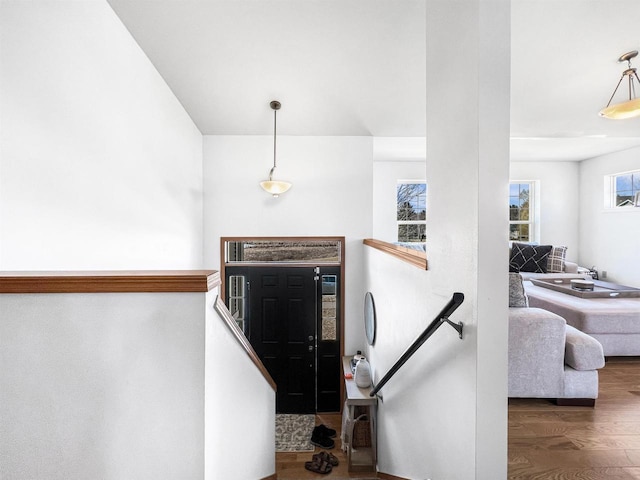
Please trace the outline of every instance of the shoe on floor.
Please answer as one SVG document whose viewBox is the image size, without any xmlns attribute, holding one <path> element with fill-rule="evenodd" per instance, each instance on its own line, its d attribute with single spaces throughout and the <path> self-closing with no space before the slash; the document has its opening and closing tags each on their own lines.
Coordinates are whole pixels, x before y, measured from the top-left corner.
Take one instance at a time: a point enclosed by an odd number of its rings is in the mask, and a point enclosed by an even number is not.
<svg viewBox="0 0 640 480">
<path fill-rule="evenodd" d="M 338 466 L 339 464 L 339 460 L 336 456 L 329 452 L 323 451 L 321 452 L 313 455 L 313 461 L 319 463 L 323 462 L 323 461 L 327 462 L 333 466 Z"/>
<path fill-rule="evenodd" d="M 316 435 L 312 435 L 311 440 L 312 444 L 326 449 L 330 449 L 334 448 L 335 444 L 335 443 L 332 439 L 325 436 Z"/>
<path fill-rule="evenodd" d="M 337 434 L 336 430 L 327 427 L 323 424 L 320 425 L 315 427 L 313 431 L 313 435 L 316 436 L 322 436 L 330 438 L 334 438 Z"/>
<path fill-rule="evenodd" d="M 305 469 L 316 473 L 325 474 L 331 473 L 333 466 L 325 461 L 316 462 L 315 460 L 310 462 L 305 462 Z"/>
</svg>

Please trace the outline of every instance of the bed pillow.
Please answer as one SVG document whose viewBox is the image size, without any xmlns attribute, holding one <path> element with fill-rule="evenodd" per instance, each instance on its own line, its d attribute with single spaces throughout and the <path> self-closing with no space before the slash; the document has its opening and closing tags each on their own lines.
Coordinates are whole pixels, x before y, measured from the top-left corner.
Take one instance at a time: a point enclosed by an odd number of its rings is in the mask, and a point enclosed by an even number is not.
<svg viewBox="0 0 640 480">
<path fill-rule="evenodd" d="M 535 245 L 513 242 L 511 252 L 511 256 L 509 262 L 509 272 L 522 272 L 547 273 L 547 263 L 548 257 L 552 249 L 552 245 Z"/>
<path fill-rule="evenodd" d="M 547 264 L 547 273 L 561 273 L 565 271 L 565 260 L 567 248 L 566 246 L 553 246 L 553 247 L 548 257 Z"/>
<path fill-rule="evenodd" d="M 509 307 L 529 307 L 528 298 L 525 293 L 522 281 L 522 276 L 518 273 L 509 273 Z"/>
</svg>

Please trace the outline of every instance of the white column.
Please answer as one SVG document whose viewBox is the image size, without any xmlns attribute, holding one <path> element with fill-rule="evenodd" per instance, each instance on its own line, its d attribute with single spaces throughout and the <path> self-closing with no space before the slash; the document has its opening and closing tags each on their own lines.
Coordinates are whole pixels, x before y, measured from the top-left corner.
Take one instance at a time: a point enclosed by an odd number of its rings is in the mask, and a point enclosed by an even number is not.
<svg viewBox="0 0 640 480">
<path fill-rule="evenodd" d="M 456 455 L 452 453 L 445 458 L 448 465 L 435 465 L 433 478 L 458 478 L 497 479 L 506 478 L 507 466 L 507 219 L 507 197 L 509 156 L 510 4 L 509 0 L 451 0 L 427 2 L 427 176 L 429 188 L 427 220 L 428 259 L 432 277 L 432 294 L 447 296 L 452 291 L 462 291 L 467 299 L 459 311 L 466 324 L 464 346 L 456 354 L 465 359 L 458 368 L 473 370 L 453 372 L 472 383 L 469 398 L 455 401 L 469 425 L 462 429 L 463 440 L 456 442 L 452 434 L 444 433 L 449 453 L 461 446 L 461 455 L 475 455 L 474 476 L 470 476 L 464 465 L 456 466 Z M 468 441 L 474 441 L 474 452 L 469 451 Z"/>
</svg>

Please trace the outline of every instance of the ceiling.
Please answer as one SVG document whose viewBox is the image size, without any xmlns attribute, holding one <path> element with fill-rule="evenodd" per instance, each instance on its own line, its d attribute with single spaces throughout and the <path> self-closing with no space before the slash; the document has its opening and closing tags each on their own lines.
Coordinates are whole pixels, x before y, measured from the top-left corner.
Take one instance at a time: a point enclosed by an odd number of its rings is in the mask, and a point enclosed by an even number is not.
<svg viewBox="0 0 640 480">
<path fill-rule="evenodd" d="M 273 123 L 269 102 L 275 98 L 283 104 L 278 116 L 278 132 L 287 135 L 369 135 L 377 137 L 424 137 L 426 126 L 425 0 L 107 0 L 176 95 L 203 134 L 222 135 L 272 134 Z M 512 160 L 579 160 L 640 145 L 640 118 L 619 121 L 600 118 L 596 113 L 606 104 L 625 66 L 616 62 L 619 56 L 627 51 L 640 48 L 640 35 L 635 28 L 620 28 L 640 21 L 639 0 L 512 0 L 511 123 Z"/>
</svg>

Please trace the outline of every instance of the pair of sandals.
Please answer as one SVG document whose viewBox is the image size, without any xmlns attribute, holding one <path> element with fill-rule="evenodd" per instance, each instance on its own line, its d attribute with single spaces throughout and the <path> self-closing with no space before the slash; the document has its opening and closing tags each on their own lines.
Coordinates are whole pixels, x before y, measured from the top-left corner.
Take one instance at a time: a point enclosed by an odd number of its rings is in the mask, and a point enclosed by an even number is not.
<svg viewBox="0 0 640 480">
<path fill-rule="evenodd" d="M 338 465 L 339 461 L 337 457 L 329 452 L 324 451 L 313 455 L 311 462 L 305 462 L 305 469 L 316 473 L 325 474 L 331 473 L 333 467 Z"/>
</svg>

